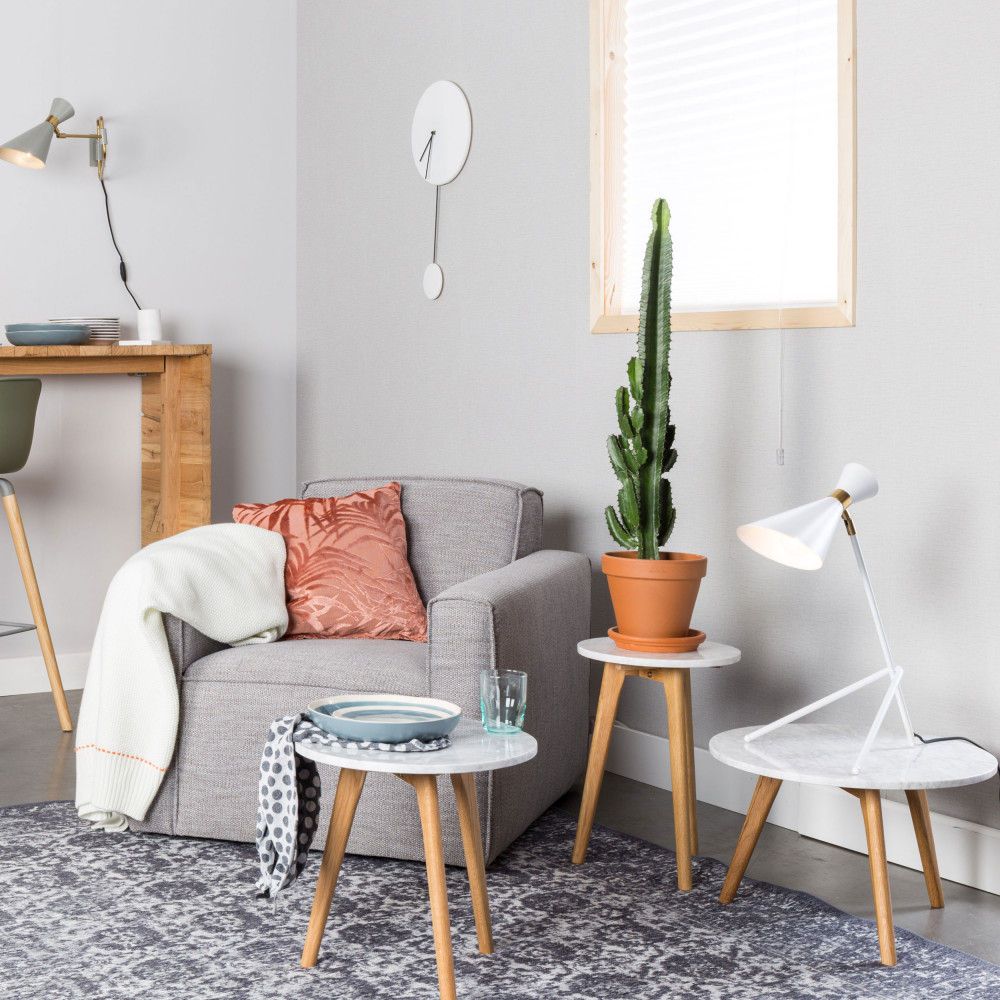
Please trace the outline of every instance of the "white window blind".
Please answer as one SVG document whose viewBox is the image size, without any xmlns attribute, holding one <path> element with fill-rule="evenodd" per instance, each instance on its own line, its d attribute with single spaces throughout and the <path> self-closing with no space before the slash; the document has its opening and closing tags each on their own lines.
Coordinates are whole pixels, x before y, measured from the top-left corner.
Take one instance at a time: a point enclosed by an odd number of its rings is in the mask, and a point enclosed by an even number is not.
<svg viewBox="0 0 1000 1000">
<path fill-rule="evenodd" d="M 837 0 L 625 0 L 624 171 L 622 257 L 623 313 L 637 313 L 644 251 L 650 228 L 650 208 L 658 196 L 670 204 L 674 255 L 673 311 L 826 305 L 838 302 L 838 89 Z"/>
</svg>

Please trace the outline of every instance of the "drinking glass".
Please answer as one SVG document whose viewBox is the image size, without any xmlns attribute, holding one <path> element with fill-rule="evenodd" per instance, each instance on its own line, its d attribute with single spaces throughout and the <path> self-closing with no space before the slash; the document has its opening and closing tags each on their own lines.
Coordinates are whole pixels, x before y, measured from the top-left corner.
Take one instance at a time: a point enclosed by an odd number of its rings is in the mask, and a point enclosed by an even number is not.
<svg viewBox="0 0 1000 1000">
<path fill-rule="evenodd" d="M 487 732 L 498 734 L 511 734 L 520 732 L 523 727 L 526 708 L 526 690 L 527 674 L 520 671 L 497 672 L 483 669 L 480 673 L 480 695 L 482 723 Z"/>
</svg>

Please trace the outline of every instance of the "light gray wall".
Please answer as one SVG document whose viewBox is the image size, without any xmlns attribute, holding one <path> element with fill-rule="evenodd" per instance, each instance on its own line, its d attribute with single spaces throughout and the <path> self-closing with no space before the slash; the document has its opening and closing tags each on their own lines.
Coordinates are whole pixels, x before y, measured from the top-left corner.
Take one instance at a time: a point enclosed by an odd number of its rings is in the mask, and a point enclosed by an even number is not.
<svg viewBox="0 0 1000 1000">
<path fill-rule="evenodd" d="M 166 336 L 179 342 L 214 344 L 213 446 L 215 518 L 228 519 L 233 502 L 276 498 L 294 490 L 295 6 L 292 0 L 175 0 L 165 3 L 0 0 L 0 142 L 43 120 L 55 95 L 71 100 L 78 112 L 63 131 L 88 132 L 103 113 L 109 133 L 107 184 L 116 231 L 139 303 L 161 308 Z M 33 453 L 26 470 L 15 478 L 57 652 L 66 655 L 89 650 L 106 586 L 115 570 L 139 545 L 139 381 L 125 376 L 46 377 Z M 135 310 L 120 284 L 96 171 L 89 167 L 86 141 L 54 140 L 46 169 L 32 172 L 0 162 L 0 322 L 31 321 L 59 315 L 119 315 L 134 335 Z M 5 530 L 0 531 L 0 618 L 23 615 L 26 604 Z M 31 634 L 3 640 L 1 657 L 36 657 L 37 643 Z"/>
<path fill-rule="evenodd" d="M 997 183 L 1000 9 L 971 0 L 863 0 L 859 5 L 859 277 L 857 329 L 787 333 L 785 466 L 775 465 L 778 343 L 775 332 L 677 334 L 672 363 L 679 458 L 673 478 L 679 515 L 671 548 L 707 553 L 710 563 L 694 624 L 744 650 L 743 664 L 694 680 L 696 742 L 703 747 L 716 730 L 770 720 L 879 666 L 879 651 L 848 544 L 839 539 L 821 573 L 795 573 L 755 556 L 734 538 L 736 525 L 828 493 L 845 461 L 860 461 L 877 472 L 883 493 L 855 514 L 918 732 L 966 735 L 999 750 L 1000 672 L 994 662 L 1000 576 L 997 507 L 1000 437 L 995 384 L 1000 357 L 992 281 L 1000 253 Z M 585 551 L 594 562 L 610 547 L 601 513 L 616 491 L 602 443 L 614 426 L 613 394 L 635 345 L 631 337 L 588 334 L 588 15 L 583 0 L 466 3 L 461 0 L 352 3 L 303 0 L 299 8 L 299 477 L 363 472 L 491 475 L 534 483 L 546 492 L 546 545 Z M 440 301 L 426 301 L 419 282 L 432 245 L 433 191 L 418 178 L 408 150 L 411 115 L 423 88 L 441 77 L 457 81 L 469 96 L 474 118 L 473 149 L 464 173 L 442 192 L 440 254 L 447 282 Z M 935 808 L 998 827 L 995 782 L 940 795 Z M 619 718 L 637 728 L 664 734 L 666 710 L 641 680 L 628 682 Z M 826 720 L 868 720 L 878 699 L 870 692 L 826 711 Z M 595 573 L 595 634 L 612 623 L 603 580 Z"/>
</svg>

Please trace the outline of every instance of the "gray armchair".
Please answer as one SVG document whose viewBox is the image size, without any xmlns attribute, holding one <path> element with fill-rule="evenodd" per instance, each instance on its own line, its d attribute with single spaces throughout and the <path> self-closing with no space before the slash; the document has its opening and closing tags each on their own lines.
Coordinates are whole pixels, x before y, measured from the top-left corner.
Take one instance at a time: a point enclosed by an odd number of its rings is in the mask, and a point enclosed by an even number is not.
<svg viewBox="0 0 1000 1000">
<path fill-rule="evenodd" d="M 479 718 L 478 671 L 484 667 L 525 670 L 529 676 L 525 729 L 538 739 L 539 755 L 527 764 L 475 776 L 486 860 L 491 861 L 573 783 L 585 764 L 588 721 L 588 671 L 581 666 L 574 646 L 589 633 L 590 571 L 586 556 L 565 551 L 540 551 L 542 502 L 539 490 L 497 480 L 399 478 L 410 562 L 418 588 L 428 608 L 429 643 L 360 639 L 302 640 L 229 648 L 214 642 L 175 618 L 165 622 L 180 689 L 181 717 L 173 763 L 145 820 L 129 824 L 144 831 L 242 841 L 254 840 L 259 760 L 270 722 L 330 693 L 358 691 L 440 697 L 458 703 L 467 717 Z M 418 860 L 423 858 L 421 827 L 413 791 L 389 774 L 369 773 L 347 848 L 352 853 Z M 439 782 L 446 863 L 465 865 L 461 837 L 450 782 Z M 303 497 L 341 496 L 389 482 L 390 477 L 317 480 L 304 484 Z M 338 770 L 321 766 L 324 813 L 314 847 L 322 848 Z"/>
</svg>

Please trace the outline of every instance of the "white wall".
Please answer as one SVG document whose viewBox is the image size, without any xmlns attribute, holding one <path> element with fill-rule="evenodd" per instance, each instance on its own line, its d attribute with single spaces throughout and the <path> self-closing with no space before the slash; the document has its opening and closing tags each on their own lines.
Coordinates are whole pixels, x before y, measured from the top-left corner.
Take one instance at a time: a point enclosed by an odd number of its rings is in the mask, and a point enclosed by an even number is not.
<svg viewBox="0 0 1000 1000">
<path fill-rule="evenodd" d="M 162 309 L 166 337 L 180 343 L 213 343 L 213 519 L 227 519 L 234 502 L 277 498 L 294 491 L 295 239 L 295 7 L 292 0 L 173 0 L 169 3 L 137 3 L 126 0 L 0 0 L 0 142 L 43 120 L 54 96 L 66 97 L 78 111 L 62 130 L 87 133 L 102 113 L 109 133 L 108 187 L 116 231 L 139 303 Z M 78 683 L 109 579 L 139 544 L 139 382 L 126 376 L 46 377 L 34 446 L 27 468 L 14 478 L 57 651 L 70 681 Z M 61 315 L 119 315 L 134 333 L 134 307 L 121 286 L 104 214 L 101 191 L 83 140 L 54 140 L 46 169 L 32 172 L 0 162 L 0 322 L 31 321 Z M 31 633 L 1 641 L 0 693 L 46 688 L 35 639 Z M 0 617 L 25 618 L 27 609 L 6 531 L 0 535 Z"/>
<path fill-rule="evenodd" d="M 710 566 L 694 621 L 713 638 L 743 647 L 744 662 L 694 681 L 696 743 L 704 748 L 715 731 L 770 719 L 871 670 L 880 656 L 849 548 L 839 540 L 821 574 L 794 573 L 758 558 L 736 542 L 736 525 L 829 492 L 844 461 L 861 461 L 877 472 L 883 494 L 857 510 L 857 520 L 918 732 L 962 733 L 1000 750 L 1000 672 L 993 661 L 1000 599 L 996 376 L 1000 362 L 992 279 L 1000 253 L 997 183 L 1000 9 L 971 0 L 863 0 L 859 5 L 859 279 L 857 328 L 787 334 L 786 465 L 776 466 L 777 341 L 775 332 L 676 335 L 672 360 L 679 458 L 673 478 L 679 517 L 671 547 L 708 554 Z M 602 443 L 614 427 L 613 394 L 635 345 L 631 337 L 588 334 L 588 5 L 580 0 L 470 4 L 455 0 L 355 4 L 303 0 L 299 8 L 299 473 L 475 474 L 520 479 L 546 490 L 546 544 L 585 551 L 595 563 L 610 544 L 601 514 L 617 488 Z M 410 116 L 423 88 L 444 77 L 466 89 L 475 121 L 472 151 L 464 173 L 443 191 L 439 258 L 446 276 L 443 298 L 428 303 L 419 284 L 430 249 L 434 192 L 418 178 L 409 153 Z M 935 796 L 936 810 L 997 827 L 996 781 Z M 639 680 L 627 683 L 620 719 L 637 730 L 665 733 L 664 707 Z M 874 712 L 875 694 L 831 708 L 825 719 L 854 719 Z M 595 634 L 612 623 L 603 580 L 595 574 Z"/>
</svg>

